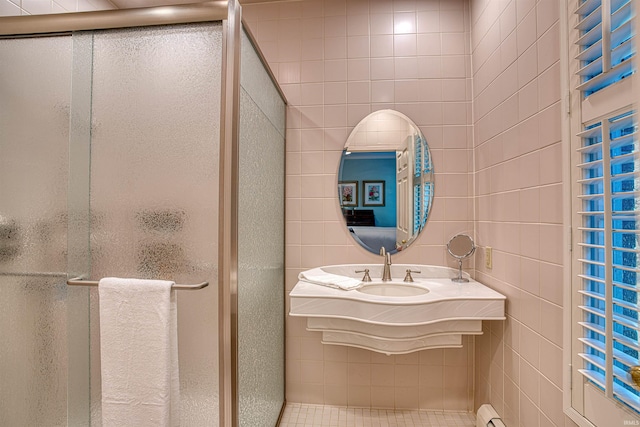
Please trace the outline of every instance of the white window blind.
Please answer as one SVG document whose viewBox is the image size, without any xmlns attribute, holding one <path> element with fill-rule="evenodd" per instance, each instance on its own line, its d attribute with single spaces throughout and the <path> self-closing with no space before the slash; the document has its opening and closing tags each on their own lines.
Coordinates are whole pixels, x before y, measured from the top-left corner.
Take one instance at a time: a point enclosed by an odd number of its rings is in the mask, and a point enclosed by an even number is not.
<svg viewBox="0 0 640 427">
<path fill-rule="evenodd" d="M 578 256 L 581 269 L 577 274 L 581 281 L 582 315 L 581 325 L 583 350 L 579 355 L 583 362 L 580 371 L 587 379 L 601 389 L 607 397 L 621 402 L 640 413 L 640 392 L 634 389 L 627 374 L 630 367 L 639 364 L 640 344 L 638 333 L 638 266 L 640 215 L 640 158 L 637 134 L 637 115 L 629 106 L 620 105 L 595 119 L 582 123 L 582 131 L 578 134 L 582 144 L 578 150 L 580 175 L 578 196 L 581 207 L 578 213 L 581 218 Z M 635 72 L 633 61 L 635 54 L 631 0 L 585 0 L 580 3 L 575 13 L 579 16 L 577 39 L 580 82 L 576 88 L 584 99 L 617 84 Z"/>
<path fill-rule="evenodd" d="M 632 0 L 586 0 L 581 3 L 576 12 L 581 17 L 576 28 L 582 34 L 576 42 L 580 47 L 580 53 L 576 59 L 581 62 L 581 67 L 578 73 L 582 78 L 582 84 L 577 88 L 587 96 L 633 74 L 633 62 L 629 60 L 635 53 L 633 36 Z"/>
</svg>

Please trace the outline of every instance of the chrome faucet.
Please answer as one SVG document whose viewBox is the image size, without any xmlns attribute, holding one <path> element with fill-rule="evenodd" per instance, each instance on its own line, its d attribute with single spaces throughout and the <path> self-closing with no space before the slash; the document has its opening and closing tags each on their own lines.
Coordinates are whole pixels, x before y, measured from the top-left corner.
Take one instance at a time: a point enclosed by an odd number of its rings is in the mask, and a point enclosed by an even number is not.
<svg viewBox="0 0 640 427">
<path fill-rule="evenodd" d="M 391 264 L 391 254 L 386 252 L 385 248 L 381 247 L 380 251 L 380 255 L 384 257 L 383 268 L 382 279 L 380 280 L 385 281 L 390 281 L 392 280 L 390 268 Z"/>
</svg>

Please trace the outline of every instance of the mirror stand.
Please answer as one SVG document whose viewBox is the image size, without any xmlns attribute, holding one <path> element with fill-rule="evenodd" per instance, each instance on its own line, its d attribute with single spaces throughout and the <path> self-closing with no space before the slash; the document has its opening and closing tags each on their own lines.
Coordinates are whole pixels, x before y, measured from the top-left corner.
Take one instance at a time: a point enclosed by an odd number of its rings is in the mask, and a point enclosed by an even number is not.
<svg viewBox="0 0 640 427">
<path fill-rule="evenodd" d="M 462 272 L 462 268 L 463 258 L 458 258 L 459 269 L 458 273 L 458 277 L 457 277 L 450 279 L 454 282 L 458 283 L 462 283 L 469 282 L 469 279 L 463 277 Z"/>
</svg>

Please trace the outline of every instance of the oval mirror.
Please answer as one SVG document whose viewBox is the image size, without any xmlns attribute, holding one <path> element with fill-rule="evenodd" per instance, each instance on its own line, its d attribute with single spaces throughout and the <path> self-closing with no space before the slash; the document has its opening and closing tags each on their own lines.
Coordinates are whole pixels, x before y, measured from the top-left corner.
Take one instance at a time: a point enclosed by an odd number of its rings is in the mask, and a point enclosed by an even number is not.
<svg viewBox="0 0 640 427">
<path fill-rule="evenodd" d="M 425 226 L 432 203 L 434 186 L 431 158 L 426 141 L 421 131 L 408 117 L 394 110 L 380 110 L 368 115 L 353 129 L 344 147 L 338 173 L 338 200 L 349 234 L 364 248 L 378 255 L 383 246 L 388 254 L 406 249 L 418 236 Z"/>
</svg>

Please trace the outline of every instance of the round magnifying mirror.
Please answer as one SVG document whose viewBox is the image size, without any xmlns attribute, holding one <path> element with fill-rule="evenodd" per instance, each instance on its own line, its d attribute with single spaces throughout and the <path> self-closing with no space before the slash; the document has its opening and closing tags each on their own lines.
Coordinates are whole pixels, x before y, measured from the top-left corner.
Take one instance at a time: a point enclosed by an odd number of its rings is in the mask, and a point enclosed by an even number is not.
<svg viewBox="0 0 640 427">
<path fill-rule="evenodd" d="M 433 170 L 429 150 L 424 136 L 417 126 L 405 115 L 393 110 L 380 110 L 368 115 L 353 129 L 344 147 L 338 173 L 338 201 L 347 228 L 352 238 L 365 249 L 378 255 L 384 246 L 386 253 L 395 253 L 405 249 L 413 243 L 424 228 L 430 211 L 434 191 Z"/>
<path fill-rule="evenodd" d="M 458 260 L 459 268 L 458 276 L 451 280 L 455 282 L 467 282 L 470 281 L 462 276 L 462 264 L 463 260 L 471 256 L 474 252 L 476 248 L 473 239 L 469 236 L 465 234 L 457 234 L 448 241 L 447 246 L 448 253 Z"/>
</svg>

